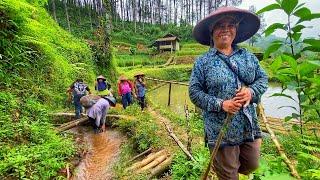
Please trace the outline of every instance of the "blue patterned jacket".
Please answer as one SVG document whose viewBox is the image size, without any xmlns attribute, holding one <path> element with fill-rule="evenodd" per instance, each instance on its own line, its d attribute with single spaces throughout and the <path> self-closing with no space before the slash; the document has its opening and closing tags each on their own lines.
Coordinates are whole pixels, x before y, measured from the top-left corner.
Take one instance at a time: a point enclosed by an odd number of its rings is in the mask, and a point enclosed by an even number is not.
<svg viewBox="0 0 320 180">
<path fill-rule="evenodd" d="M 222 103 L 224 100 L 231 99 L 235 96 L 235 91 L 241 86 L 245 86 L 249 87 L 252 93 L 253 97 L 251 102 L 247 108 L 243 108 L 233 116 L 232 121 L 227 131 L 221 144 L 221 147 L 226 146 L 239 145 L 244 142 L 250 142 L 257 138 L 261 138 L 261 130 L 258 124 L 258 120 L 256 112 L 256 105 L 260 100 L 262 94 L 267 90 L 268 84 L 268 78 L 264 70 L 261 68 L 257 59 L 254 55 L 245 49 L 234 46 L 234 51 L 230 56 L 226 56 L 213 48 L 196 60 L 191 75 L 189 87 L 189 95 L 192 102 L 203 110 L 205 130 L 206 143 L 208 143 L 209 147 L 213 147 L 227 113 L 222 110 Z"/>
</svg>

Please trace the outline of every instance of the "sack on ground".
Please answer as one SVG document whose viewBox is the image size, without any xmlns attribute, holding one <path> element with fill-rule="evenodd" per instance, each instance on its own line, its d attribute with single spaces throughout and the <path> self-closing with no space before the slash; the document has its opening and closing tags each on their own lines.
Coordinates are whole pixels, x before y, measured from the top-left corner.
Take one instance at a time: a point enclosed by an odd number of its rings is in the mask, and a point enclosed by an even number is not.
<svg viewBox="0 0 320 180">
<path fill-rule="evenodd" d="M 89 108 L 95 104 L 101 97 L 96 95 L 93 95 L 89 94 L 91 95 L 87 95 L 80 98 L 80 102 L 83 107 L 88 108 Z"/>
</svg>

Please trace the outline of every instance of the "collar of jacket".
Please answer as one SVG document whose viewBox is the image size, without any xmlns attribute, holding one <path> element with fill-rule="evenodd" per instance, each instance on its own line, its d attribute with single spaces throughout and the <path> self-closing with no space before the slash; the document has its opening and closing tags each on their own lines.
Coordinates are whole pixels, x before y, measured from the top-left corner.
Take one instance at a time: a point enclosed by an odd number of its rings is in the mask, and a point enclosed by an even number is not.
<svg viewBox="0 0 320 180">
<path fill-rule="evenodd" d="M 229 57 L 230 57 L 239 52 L 240 54 L 244 49 L 243 48 L 239 48 L 237 45 L 233 45 L 233 47 L 232 45 L 233 51 Z M 214 48 L 210 48 L 209 51 L 210 55 L 214 56 L 218 54 L 219 53 L 223 55 L 225 54 L 220 53 L 217 49 L 213 47 Z"/>
</svg>

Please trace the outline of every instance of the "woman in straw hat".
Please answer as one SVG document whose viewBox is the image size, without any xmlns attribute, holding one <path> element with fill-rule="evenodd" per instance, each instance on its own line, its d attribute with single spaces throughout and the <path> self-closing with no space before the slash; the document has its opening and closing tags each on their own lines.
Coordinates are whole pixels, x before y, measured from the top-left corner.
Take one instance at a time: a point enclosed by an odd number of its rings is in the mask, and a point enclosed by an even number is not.
<svg viewBox="0 0 320 180">
<path fill-rule="evenodd" d="M 111 89 L 110 91 L 111 86 L 110 83 L 108 83 L 105 77 L 101 75 L 96 78 L 95 87 L 96 92 L 97 90 L 97 95 L 104 96 L 112 96 Z"/>
<path fill-rule="evenodd" d="M 139 72 L 134 75 L 135 79 L 134 83 L 135 91 L 139 104 L 141 108 L 142 111 L 146 106 L 145 99 L 146 88 L 146 84 L 144 80 L 144 76 L 145 76 L 143 72 Z"/>
<path fill-rule="evenodd" d="M 121 75 L 119 79 L 118 86 L 118 92 L 119 96 L 121 96 L 123 108 L 126 109 L 126 107 L 132 104 L 132 93 L 135 97 L 135 95 L 133 91 L 133 87 L 132 82 L 127 79 L 124 75 Z"/>
<path fill-rule="evenodd" d="M 228 114 L 232 115 L 231 122 L 225 135 L 221 142 L 220 147 L 214 159 L 212 168 L 216 171 L 219 179 L 238 179 L 238 173 L 248 174 L 257 168 L 260 150 L 261 140 L 261 130 L 258 124 L 258 119 L 256 113 L 255 104 L 259 102 L 262 94 L 267 90 L 268 82 L 268 78 L 264 70 L 261 68 L 257 59 L 254 55 L 243 48 L 239 48 L 236 44 L 245 41 L 254 35 L 260 27 L 260 19 L 254 14 L 248 11 L 230 7 L 222 7 L 212 13 L 201 21 L 194 27 L 193 34 L 196 40 L 201 44 L 210 46 L 210 50 L 196 60 L 192 72 L 190 80 L 189 93 L 192 102 L 202 109 L 204 118 L 206 142 L 211 152 L 217 142 L 217 137 Z"/>
</svg>

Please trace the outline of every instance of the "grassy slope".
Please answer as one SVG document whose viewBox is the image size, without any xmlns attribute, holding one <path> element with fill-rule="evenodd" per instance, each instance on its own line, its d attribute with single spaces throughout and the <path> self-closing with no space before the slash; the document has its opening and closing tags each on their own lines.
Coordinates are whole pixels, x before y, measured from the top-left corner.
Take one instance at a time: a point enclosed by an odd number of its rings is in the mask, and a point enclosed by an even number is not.
<svg viewBox="0 0 320 180">
<path fill-rule="evenodd" d="M 44 9 L 35 3 L 29 3 L 25 0 L 4 0 L 0 2 L 1 24 L 2 29 L 0 30 L 1 48 L 0 54 L 3 61 L 0 63 L 0 75 L 1 79 L 0 86 L 1 91 L 0 96 L 0 178 L 34 178 L 47 179 L 51 177 L 59 176 L 58 171 L 65 166 L 65 161 L 74 155 L 75 151 L 74 145 L 70 139 L 56 135 L 51 124 L 48 112 L 55 108 L 62 107 L 65 100 L 65 91 L 69 84 L 77 77 L 81 77 L 87 80 L 93 80 L 95 76 L 94 69 L 94 65 L 92 61 L 92 53 L 85 43 L 75 38 L 57 25 L 46 12 Z"/>
</svg>

